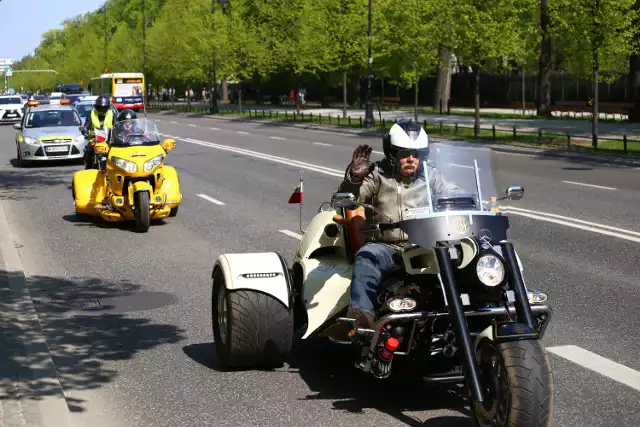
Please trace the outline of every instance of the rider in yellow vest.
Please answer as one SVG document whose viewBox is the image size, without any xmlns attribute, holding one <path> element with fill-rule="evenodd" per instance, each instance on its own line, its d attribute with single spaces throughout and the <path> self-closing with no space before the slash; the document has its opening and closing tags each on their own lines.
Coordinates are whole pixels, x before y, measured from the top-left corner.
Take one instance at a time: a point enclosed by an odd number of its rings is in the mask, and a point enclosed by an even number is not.
<svg viewBox="0 0 640 427">
<path fill-rule="evenodd" d="M 114 121 L 114 115 L 111 106 L 110 98 L 106 96 L 101 96 L 96 99 L 93 110 L 92 110 L 85 123 L 85 127 L 88 132 L 91 139 L 94 135 L 93 129 L 112 129 Z M 94 167 L 93 162 L 94 152 L 93 145 L 87 144 L 85 152 L 85 157 L 84 157 L 86 169 Z"/>
</svg>

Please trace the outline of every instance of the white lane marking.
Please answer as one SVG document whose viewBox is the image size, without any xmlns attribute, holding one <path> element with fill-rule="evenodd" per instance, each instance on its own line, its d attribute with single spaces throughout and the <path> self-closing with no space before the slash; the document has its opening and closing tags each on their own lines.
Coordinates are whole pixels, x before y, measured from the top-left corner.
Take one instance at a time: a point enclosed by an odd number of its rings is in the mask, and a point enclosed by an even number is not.
<svg viewBox="0 0 640 427">
<path fill-rule="evenodd" d="M 548 213 L 525 209 L 517 207 L 511 206 L 504 206 L 505 209 L 515 212 L 519 211 L 527 213 L 541 215 L 554 218 L 557 218 L 573 222 L 592 226 L 604 229 L 612 230 L 631 235 L 640 236 L 640 232 L 625 229 L 592 222 L 567 217 L 555 214 Z"/>
<path fill-rule="evenodd" d="M 277 230 L 280 232 L 286 235 L 297 239 L 300 240 L 302 239 L 302 235 L 299 234 L 289 230 Z"/>
<path fill-rule="evenodd" d="M 449 163 L 450 166 L 459 167 L 463 168 L 474 169 L 474 167 L 472 166 L 467 165 L 463 165 L 451 163 Z M 480 171 L 480 168 L 479 169 Z"/>
<path fill-rule="evenodd" d="M 332 144 L 325 143 L 319 142 L 313 142 L 314 145 L 325 146 L 332 146 Z"/>
<path fill-rule="evenodd" d="M 193 124 L 188 124 L 189 127 L 197 127 L 197 125 Z"/>
<path fill-rule="evenodd" d="M 372 154 L 373 153 L 381 155 L 384 155 L 384 152 L 376 151 L 377 150 L 372 150 Z"/>
<path fill-rule="evenodd" d="M 496 150 L 495 152 L 496 154 L 505 155 L 519 156 L 528 157 L 538 157 L 538 156 L 530 154 L 517 153 L 509 152 L 498 151 Z"/>
<path fill-rule="evenodd" d="M 197 194 L 197 196 L 202 198 L 213 203 L 217 205 L 224 205 L 226 204 L 218 200 L 204 194 Z"/>
<path fill-rule="evenodd" d="M 239 131 L 236 133 L 241 134 L 248 135 L 249 133 L 247 132 Z"/>
<path fill-rule="evenodd" d="M 210 127 L 210 130 L 221 130 L 219 128 L 215 127 Z"/>
<path fill-rule="evenodd" d="M 270 139 L 279 140 L 286 140 L 286 138 L 281 137 L 271 136 Z"/>
<path fill-rule="evenodd" d="M 537 220 L 544 221 L 575 228 L 593 232 L 614 237 L 616 237 L 635 242 L 640 243 L 640 238 L 625 235 L 591 227 L 581 225 L 573 223 L 531 214 L 515 211 L 511 209 L 507 209 L 508 212 L 513 214 L 531 218 Z"/>
<path fill-rule="evenodd" d="M 183 138 L 182 140 L 189 143 L 201 145 L 208 147 L 215 148 L 259 158 L 287 165 L 315 171 L 328 175 L 343 178 L 344 173 L 336 169 L 328 168 L 294 160 L 270 155 L 249 150 L 201 141 L 189 138 Z"/>
<path fill-rule="evenodd" d="M 174 121 L 170 121 L 171 124 L 178 124 L 178 122 Z"/>
<path fill-rule="evenodd" d="M 602 186 L 590 184 L 583 183 L 579 182 L 567 181 L 563 181 L 561 182 L 565 183 L 584 186 L 597 188 L 611 190 L 617 190 L 617 188 Z"/>
<path fill-rule="evenodd" d="M 572 362 L 626 385 L 640 392 L 640 372 L 581 348 L 573 345 L 564 345 L 566 346 L 547 347 L 546 350 Z"/>
</svg>

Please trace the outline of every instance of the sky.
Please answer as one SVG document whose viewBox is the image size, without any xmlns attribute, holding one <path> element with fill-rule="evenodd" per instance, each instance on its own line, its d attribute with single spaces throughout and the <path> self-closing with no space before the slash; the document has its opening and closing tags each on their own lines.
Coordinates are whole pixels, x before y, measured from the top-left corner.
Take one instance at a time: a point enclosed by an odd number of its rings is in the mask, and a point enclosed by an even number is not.
<svg viewBox="0 0 640 427">
<path fill-rule="evenodd" d="M 61 28 L 61 22 L 66 19 L 98 9 L 104 4 L 104 0 L 0 0 L 0 58 L 10 58 L 17 61 L 34 50 L 40 43 L 42 34 L 50 29 Z"/>
</svg>

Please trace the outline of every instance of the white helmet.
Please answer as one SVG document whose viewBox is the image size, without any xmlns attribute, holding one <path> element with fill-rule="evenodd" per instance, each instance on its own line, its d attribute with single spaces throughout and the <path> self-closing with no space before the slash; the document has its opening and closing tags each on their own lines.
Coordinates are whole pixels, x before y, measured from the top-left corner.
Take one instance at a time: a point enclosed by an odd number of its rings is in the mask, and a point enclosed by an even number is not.
<svg viewBox="0 0 640 427">
<path fill-rule="evenodd" d="M 389 131 L 383 138 L 383 149 L 385 156 L 393 166 L 399 152 L 406 150 L 413 151 L 418 151 L 421 159 L 425 159 L 429 153 L 429 139 L 427 134 L 419 123 L 408 120 L 401 120 L 394 124 Z"/>
</svg>

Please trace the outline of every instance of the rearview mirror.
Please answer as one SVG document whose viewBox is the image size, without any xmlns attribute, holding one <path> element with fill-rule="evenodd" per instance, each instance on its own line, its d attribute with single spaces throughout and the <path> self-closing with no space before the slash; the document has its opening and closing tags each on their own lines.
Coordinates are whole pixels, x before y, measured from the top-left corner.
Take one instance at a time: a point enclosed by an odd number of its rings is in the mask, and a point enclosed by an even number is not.
<svg viewBox="0 0 640 427">
<path fill-rule="evenodd" d="M 23 129 L 22 128 L 21 124 L 20 123 L 16 123 L 13 125 L 14 129 L 19 130 Z"/>
<path fill-rule="evenodd" d="M 175 148 L 175 143 L 177 142 L 173 139 L 165 139 L 161 144 L 162 146 L 167 152 Z"/>
<path fill-rule="evenodd" d="M 523 187 L 519 186 L 511 186 L 506 189 L 505 194 L 505 198 L 511 200 L 520 200 L 523 196 L 524 191 Z"/>
<path fill-rule="evenodd" d="M 332 208 L 343 208 L 352 209 L 358 207 L 355 195 L 352 193 L 342 193 L 338 192 L 333 194 L 331 200 L 331 204 Z"/>
</svg>

